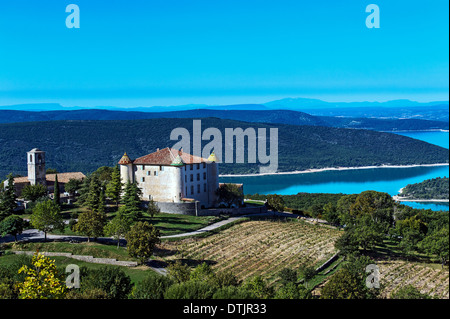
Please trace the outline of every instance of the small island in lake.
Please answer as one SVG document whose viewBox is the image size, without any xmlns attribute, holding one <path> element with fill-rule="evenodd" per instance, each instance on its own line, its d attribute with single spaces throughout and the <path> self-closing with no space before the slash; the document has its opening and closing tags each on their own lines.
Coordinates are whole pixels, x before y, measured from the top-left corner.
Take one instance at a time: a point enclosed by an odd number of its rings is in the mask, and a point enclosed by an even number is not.
<svg viewBox="0 0 450 319">
<path fill-rule="evenodd" d="M 443 201 L 449 201 L 449 177 L 439 177 L 437 178 L 429 179 L 424 181 L 420 183 L 410 184 L 400 190 L 399 200 L 414 200 Z"/>
</svg>

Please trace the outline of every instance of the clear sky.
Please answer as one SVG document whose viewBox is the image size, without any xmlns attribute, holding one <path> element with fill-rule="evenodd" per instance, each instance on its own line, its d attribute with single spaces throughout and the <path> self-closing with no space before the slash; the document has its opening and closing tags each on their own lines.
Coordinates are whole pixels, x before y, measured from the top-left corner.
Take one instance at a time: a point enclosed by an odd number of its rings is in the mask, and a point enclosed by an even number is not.
<svg viewBox="0 0 450 319">
<path fill-rule="evenodd" d="M 418 1 L 414 0 L 182 0 L 0 0 L 0 105 L 43 102 L 56 102 L 68 106 L 94 106 L 98 105 L 129 106 L 175 105 L 195 103 L 214 104 L 263 102 L 286 97 L 318 98 L 328 101 L 381 101 L 404 98 L 419 101 L 448 100 L 449 80 L 449 25 L 447 0 Z M 366 6 L 372 3 L 379 5 L 381 28 L 372 30 L 366 27 Z M 80 9 L 80 29 L 66 29 L 66 5 L 76 3 Z"/>
</svg>

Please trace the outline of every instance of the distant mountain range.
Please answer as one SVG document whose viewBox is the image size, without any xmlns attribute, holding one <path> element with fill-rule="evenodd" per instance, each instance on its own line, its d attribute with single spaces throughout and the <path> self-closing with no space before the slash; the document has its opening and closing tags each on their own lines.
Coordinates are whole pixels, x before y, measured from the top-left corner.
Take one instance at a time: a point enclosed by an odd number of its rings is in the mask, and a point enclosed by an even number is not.
<svg viewBox="0 0 450 319">
<path fill-rule="evenodd" d="M 419 119 L 449 122 L 449 101 L 440 101 L 423 103 L 407 100 L 397 100 L 382 102 L 328 102 L 317 99 L 295 98 L 287 98 L 260 104 L 213 105 L 197 104 L 170 106 L 134 107 L 124 107 L 98 106 L 90 108 L 74 106 L 75 107 L 66 107 L 56 103 L 24 104 L 18 105 L 0 106 L 0 110 L 8 110 L 38 112 L 57 111 L 80 111 L 101 110 L 152 113 L 157 112 L 159 113 L 201 110 L 231 111 L 244 110 L 250 110 L 254 111 L 261 110 L 283 110 L 298 111 L 319 116 L 332 116 L 366 118 L 399 119 Z M 12 120 L 16 115 L 20 118 L 20 114 L 9 113 L 0 118 L 0 123 L 13 122 L 11 120 L 7 120 L 8 114 Z M 153 118 L 155 117 L 142 115 L 138 118 Z M 80 116 L 84 113 L 71 113 L 75 116 Z M 33 118 L 33 116 L 28 115 L 24 115 L 24 118 Z M 46 114 L 51 117 L 56 115 Z M 134 115 L 128 115 L 127 118 Z"/>
<path fill-rule="evenodd" d="M 449 122 L 414 119 L 388 119 L 366 118 L 346 117 L 314 116 L 304 112 L 289 110 L 239 110 L 231 109 L 227 110 L 201 109 L 166 112 L 147 112 L 125 111 L 117 111 L 97 109 L 88 109 L 86 110 L 56 111 L 43 111 L 39 112 L 6 110 L 0 111 L 0 123 L 38 122 L 47 121 L 72 120 L 131 120 L 165 118 L 216 118 L 234 120 L 238 120 L 248 122 L 319 126 L 344 128 L 365 129 L 384 131 L 425 130 L 431 130 L 436 129 L 449 130 Z"/>
</svg>

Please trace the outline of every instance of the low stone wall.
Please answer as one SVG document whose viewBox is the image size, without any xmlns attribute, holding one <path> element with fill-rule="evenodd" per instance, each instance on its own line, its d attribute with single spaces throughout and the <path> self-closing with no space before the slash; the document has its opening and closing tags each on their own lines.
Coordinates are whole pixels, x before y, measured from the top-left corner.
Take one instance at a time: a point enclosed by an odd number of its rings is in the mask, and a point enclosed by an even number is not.
<svg viewBox="0 0 450 319">
<path fill-rule="evenodd" d="M 259 207 L 252 207 L 230 208 L 222 208 L 200 209 L 200 202 L 185 202 L 181 203 L 161 202 L 156 202 L 157 206 L 160 208 L 161 212 L 172 214 L 177 214 L 197 216 L 217 216 L 223 214 L 227 215 L 236 216 L 251 214 L 256 214 L 263 213 L 267 212 L 267 207 L 263 206 Z"/>
<path fill-rule="evenodd" d="M 73 255 L 72 253 L 52 252 L 39 252 L 45 256 L 50 257 L 60 256 L 74 259 L 86 262 L 93 263 L 112 265 L 121 266 L 134 267 L 139 264 L 137 262 L 127 261 L 119 261 L 115 259 L 109 258 L 96 258 L 92 256 L 80 255 Z M 36 252 L 30 251 L 14 251 L 15 254 L 33 255 Z"/>
<path fill-rule="evenodd" d="M 156 205 L 160 208 L 161 212 L 172 214 L 174 214 L 191 215 L 196 216 L 196 215 L 198 204 L 197 202 L 185 202 L 181 203 L 161 202 L 156 202 Z"/>
<path fill-rule="evenodd" d="M 252 207 L 230 208 L 222 208 L 206 209 L 202 209 L 198 211 L 198 216 L 211 216 L 226 215 L 237 216 L 244 215 L 257 214 L 266 213 L 267 211 L 267 207 L 263 206 L 259 207 Z"/>
</svg>

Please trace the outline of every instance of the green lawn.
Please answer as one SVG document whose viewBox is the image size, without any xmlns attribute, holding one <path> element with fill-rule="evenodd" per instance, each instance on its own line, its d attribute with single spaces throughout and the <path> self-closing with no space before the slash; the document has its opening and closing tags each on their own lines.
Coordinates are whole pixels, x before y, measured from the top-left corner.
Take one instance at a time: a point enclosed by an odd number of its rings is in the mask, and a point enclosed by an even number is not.
<svg viewBox="0 0 450 319">
<path fill-rule="evenodd" d="M 164 213 L 160 213 L 152 218 L 148 215 L 144 214 L 142 220 L 147 221 L 152 224 L 159 229 L 162 236 L 167 235 L 172 235 L 190 232 L 197 230 L 224 219 L 224 217 L 212 216 L 199 216 L 181 215 Z"/>
<path fill-rule="evenodd" d="M 121 268 L 131 279 L 133 283 L 139 282 L 145 278 L 149 276 L 160 276 L 150 268 L 142 266 L 136 267 L 112 266 Z M 107 266 L 102 264 L 89 263 L 65 257 L 48 257 L 52 260 L 55 260 L 56 267 L 64 268 L 70 264 L 74 264 L 80 267 L 84 266 L 90 269 L 96 269 Z M 7 266 L 15 263 L 19 261 L 21 256 L 17 255 L 4 255 L 0 257 L 0 266 Z"/>
<path fill-rule="evenodd" d="M 93 256 L 97 258 L 114 258 L 118 260 L 125 260 L 136 261 L 138 260 L 128 256 L 127 250 L 123 247 L 116 248 L 118 247 L 115 245 L 109 245 L 92 242 L 90 243 L 85 242 L 79 243 L 56 242 L 28 243 L 22 243 L 21 242 L 14 244 L 8 244 L 7 248 L 16 250 L 33 251 L 39 250 L 44 252 L 66 252 L 78 255 L 84 255 Z"/>
</svg>

